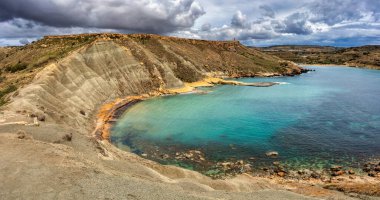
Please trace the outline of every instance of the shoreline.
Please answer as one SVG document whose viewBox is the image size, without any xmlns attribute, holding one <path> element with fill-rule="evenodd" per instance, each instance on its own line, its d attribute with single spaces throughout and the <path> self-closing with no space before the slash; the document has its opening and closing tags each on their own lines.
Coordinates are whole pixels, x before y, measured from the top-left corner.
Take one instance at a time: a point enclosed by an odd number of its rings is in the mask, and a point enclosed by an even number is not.
<svg viewBox="0 0 380 200">
<path fill-rule="evenodd" d="M 262 178 L 270 180 L 275 180 L 282 183 L 301 184 L 299 183 L 315 185 L 314 184 L 324 185 L 323 188 L 334 189 L 344 191 L 355 191 L 362 194 L 379 196 L 380 188 L 370 192 L 362 182 L 371 183 L 376 185 L 380 180 L 379 178 L 367 176 L 367 172 L 359 173 L 357 172 L 363 169 L 340 166 L 333 166 L 329 169 L 318 170 L 308 169 L 303 169 L 287 171 L 281 163 L 275 162 L 271 166 L 265 167 L 262 171 L 252 170 L 246 161 L 239 160 L 235 162 L 222 162 L 218 164 L 227 171 L 232 169 L 232 173 L 224 173 L 224 176 L 217 176 L 213 177 L 197 171 L 199 173 L 217 180 L 222 180 L 236 177 L 236 176 L 245 174 L 253 177 Z M 101 141 L 106 142 L 106 147 L 110 145 L 121 151 L 123 151 L 111 143 L 110 139 L 112 127 L 122 113 L 134 104 L 147 99 L 164 95 L 174 95 L 183 94 L 195 91 L 197 87 L 212 87 L 219 84 L 224 84 L 239 85 L 234 81 L 228 81 L 218 78 L 209 77 L 200 81 L 189 83 L 185 83 L 184 87 L 175 89 L 163 90 L 153 92 L 146 94 L 135 96 L 131 96 L 121 99 L 117 99 L 114 101 L 103 105 L 99 111 L 97 118 L 97 126 L 94 132 L 94 136 Z M 146 159 L 160 165 L 167 166 L 155 160 L 145 156 L 134 154 L 142 159 Z M 380 163 L 370 162 L 364 165 L 370 165 L 373 171 L 378 165 L 380 168 Z M 197 150 L 191 150 L 192 154 L 196 155 Z M 247 168 L 251 170 L 242 171 L 243 168 Z M 346 181 L 351 183 L 345 186 Z M 172 166 L 177 167 L 184 169 L 180 166 Z"/>
<path fill-rule="evenodd" d="M 346 64 L 312 64 L 298 63 L 298 65 L 303 67 L 307 66 L 322 67 L 347 67 L 351 68 L 366 69 L 376 70 L 380 70 L 380 66 L 374 66 L 370 65 L 362 66 L 357 66 Z"/>
<path fill-rule="evenodd" d="M 149 98 L 161 96 L 166 95 L 174 95 L 190 93 L 194 92 L 199 87 L 212 87 L 216 85 L 230 85 L 241 86 L 264 87 L 268 87 L 281 84 L 276 82 L 264 82 L 246 83 L 237 81 L 225 80 L 221 78 L 211 77 L 207 77 L 202 80 L 190 83 L 185 83 L 182 88 L 166 89 L 160 89 L 159 91 L 155 91 L 148 94 L 145 94 L 133 96 L 128 96 L 124 98 L 119 98 L 115 100 L 105 104 L 101 106 L 98 112 L 97 117 L 96 127 L 92 134 L 98 139 L 103 140 L 109 140 L 110 136 L 110 130 L 112 126 L 112 123 L 116 120 L 117 116 L 115 114 L 121 110 L 119 109 L 124 109 L 124 111 L 132 104 L 145 100 Z"/>
</svg>

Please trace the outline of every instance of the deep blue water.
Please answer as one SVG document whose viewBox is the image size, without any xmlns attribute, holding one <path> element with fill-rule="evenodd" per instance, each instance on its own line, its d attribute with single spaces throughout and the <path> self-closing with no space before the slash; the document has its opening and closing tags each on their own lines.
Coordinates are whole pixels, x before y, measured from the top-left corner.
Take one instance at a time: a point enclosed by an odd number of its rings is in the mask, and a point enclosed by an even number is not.
<svg viewBox="0 0 380 200">
<path fill-rule="evenodd" d="M 295 167 L 308 167 L 322 168 L 331 164 L 341 164 L 355 167 L 371 158 L 380 158 L 380 71 L 342 67 L 308 67 L 317 71 L 293 77 L 251 78 L 238 79 L 245 82 L 261 82 L 266 81 L 287 83 L 271 87 L 219 86 L 201 89 L 210 92 L 206 94 L 191 94 L 161 97 L 150 99 L 137 104 L 129 108 L 113 128 L 111 139 L 113 143 L 121 148 L 129 147 L 133 151 L 139 154 L 144 153 L 151 153 L 153 148 L 157 151 L 172 152 L 190 149 L 198 149 L 203 151 L 210 160 L 219 161 L 231 159 L 247 159 L 251 157 L 256 157 L 255 164 L 259 166 L 267 164 L 274 161 L 266 157 L 265 152 L 273 150 L 279 152 L 280 156 L 276 159 Z"/>
</svg>

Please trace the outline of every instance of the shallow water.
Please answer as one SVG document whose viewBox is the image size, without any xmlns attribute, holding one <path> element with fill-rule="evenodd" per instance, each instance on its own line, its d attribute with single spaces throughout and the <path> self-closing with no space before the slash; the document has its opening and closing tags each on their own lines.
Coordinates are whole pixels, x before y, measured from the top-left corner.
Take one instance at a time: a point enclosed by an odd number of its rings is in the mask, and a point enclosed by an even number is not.
<svg viewBox="0 0 380 200">
<path fill-rule="evenodd" d="M 380 71 L 342 67 L 308 67 L 317 71 L 292 77 L 256 78 L 245 78 L 238 81 L 251 82 L 281 82 L 285 84 L 262 88 L 257 87 L 231 86 L 226 85 L 209 88 L 201 88 L 208 94 L 191 94 L 161 97 L 150 99 L 130 107 L 112 129 L 111 141 L 120 148 L 129 148 L 134 152 L 139 154 L 144 153 L 152 154 L 153 151 L 171 153 L 193 149 L 198 149 L 205 153 L 207 159 L 214 161 L 255 158 L 254 166 L 263 166 L 275 161 L 264 154 L 271 150 L 279 152 L 280 156 L 276 159 L 294 168 L 320 168 L 327 167 L 332 164 L 340 164 L 356 167 L 371 158 L 380 158 Z M 163 163 L 175 163 L 175 159 L 157 159 Z M 192 168 L 191 164 L 187 167 Z"/>
</svg>

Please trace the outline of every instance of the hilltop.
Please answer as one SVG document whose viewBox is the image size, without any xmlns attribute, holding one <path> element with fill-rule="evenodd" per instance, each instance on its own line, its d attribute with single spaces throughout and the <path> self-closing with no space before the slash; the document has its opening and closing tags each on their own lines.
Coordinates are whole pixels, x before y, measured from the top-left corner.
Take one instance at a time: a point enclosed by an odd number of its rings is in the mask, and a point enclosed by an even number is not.
<svg viewBox="0 0 380 200">
<path fill-rule="evenodd" d="M 380 69 L 380 45 L 372 45 L 357 47 L 344 48 L 338 47 L 324 46 L 290 45 L 284 45 L 282 46 L 275 46 L 259 48 L 261 50 L 266 53 L 280 57 L 280 58 L 298 63 L 307 64 L 324 64 L 341 65 L 345 65 L 353 67 L 360 67 L 376 69 Z"/>
</svg>

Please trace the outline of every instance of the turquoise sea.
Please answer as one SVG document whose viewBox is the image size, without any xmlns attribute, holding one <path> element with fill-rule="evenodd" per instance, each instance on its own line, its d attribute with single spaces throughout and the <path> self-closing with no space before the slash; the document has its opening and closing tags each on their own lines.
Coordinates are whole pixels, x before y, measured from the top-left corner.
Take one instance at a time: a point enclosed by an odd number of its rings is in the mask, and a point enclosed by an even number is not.
<svg viewBox="0 0 380 200">
<path fill-rule="evenodd" d="M 305 66 L 316 71 L 292 77 L 252 78 L 238 79 L 244 82 L 281 82 L 282 84 L 270 87 L 254 87 L 225 85 L 208 88 L 200 88 L 207 94 L 186 94 L 153 98 L 136 104 L 129 108 L 113 127 L 111 139 L 112 143 L 123 149 L 128 149 L 138 154 L 157 152 L 172 153 L 194 149 L 204 152 L 207 159 L 214 162 L 237 159 L 248 159 L 254 157 L 254 166 L 264 166 L 276 160 L 280 161 L 293 168 L 323 168 L 335 164 L 357 167 L 372 158 L 380 158 L 380 71 L 345 67 L 317 67 Z M 181 164 L 174 159 L 168 159 L 150 158 L 162 163 Z M 269 158 L 264 154 L 269 151 L 279 151 L 279 157 L 275 159 Z M 186 167 L 194 168 L 190 162 Z"/>
</svg>

